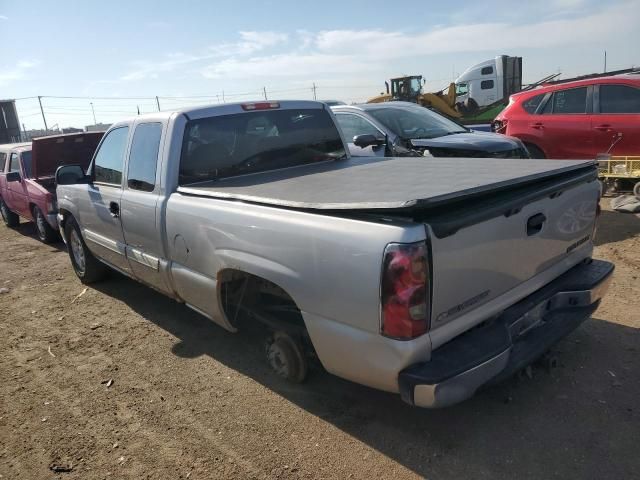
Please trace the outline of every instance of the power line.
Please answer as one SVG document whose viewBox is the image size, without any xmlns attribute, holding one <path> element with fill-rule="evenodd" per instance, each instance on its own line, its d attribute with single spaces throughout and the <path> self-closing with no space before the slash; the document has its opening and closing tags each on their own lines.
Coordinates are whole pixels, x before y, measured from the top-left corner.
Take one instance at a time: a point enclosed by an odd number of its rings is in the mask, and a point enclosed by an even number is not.
<svg viewBox="0 0 640 480">
<path fill-rule="evenodd" d="M 345 90 L 367 90 L 375 93 L 381 85 L 366 84 L 352 85 L 319 85 L 314 82 L 310 82 L 310 86 L 293 86 L 289 88 L 282 88 L 270 89 L 264 86 L 260 89 L 249 91 L 230 93 L 224 90 L 218 93 L 200 95 L 166 96 L 125 96 L 47 95 L 20 97 L 14 100 L 25 106 L 24 110 L 20 108 L 20 116 L 26 118 L 34 118 L 40 114 L 46 129 L 48 116 L 75 117 L 80 121 L 86 117 L 99 116 L 110 120 L 118 117 L 135 115 L 137 111 L 147 112 L 185 108 L 212 105 L 234 101 L 241 101 L 250 99 L 267 98 L 276 99 L 286 97 L 322 98 L 322 91 L 328 92 L 339 89 Z M 340 95 L 351 102 L 367 100 L 357 93 L 352 91 L 350 95 L 346 94 Z"/>
<path fill-rule="evenodd" d="M 35 98 L 48 98 L 71 99 L 79 99 L 90 100 L 94 99 L 113 100 L 130 100 L 145 99 L 154 100 L 156 97 L 141 96 L 119 97 L 114 96 L 110 97 L 90 96 L 55 96 L 43 95 Z M 34 98 L 32 97 L 26 97 L 29 98 Z"/>
</svg>

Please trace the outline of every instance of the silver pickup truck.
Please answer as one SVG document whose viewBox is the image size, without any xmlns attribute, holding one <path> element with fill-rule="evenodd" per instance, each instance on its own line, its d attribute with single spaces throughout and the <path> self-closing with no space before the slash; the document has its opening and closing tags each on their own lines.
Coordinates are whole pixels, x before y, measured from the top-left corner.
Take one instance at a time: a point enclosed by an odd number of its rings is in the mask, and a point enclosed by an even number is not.
<svg viewBox="0 0 640 480">
<path fill-rule="evenodd" d="M 478 388 L 499 381 L 538 358 L 594 312 L 609 284 L 614 265 L 590 258 L 600 193 L 595 162 L 582 161 L 428 158 L 350 158 L 331 111 L 320 102 L 286 101 L 222 105 L 139 116 L 113 125 L 104 137 L 87 172 L 70 165 L 57 170 L 58 221 L 76 274 L 85 283 L 99 280 L 109 266 L 185 304 L 230 331 L 252 324 L 267 326 L 267 360 L 278 374 L 293 381 L 304 380 L 309 362 L 316 359 L 332 374 L 379 389 L 399 393 L 404 401 L 422 407 L 448 406 L 472 396 Z"/>
</svg>

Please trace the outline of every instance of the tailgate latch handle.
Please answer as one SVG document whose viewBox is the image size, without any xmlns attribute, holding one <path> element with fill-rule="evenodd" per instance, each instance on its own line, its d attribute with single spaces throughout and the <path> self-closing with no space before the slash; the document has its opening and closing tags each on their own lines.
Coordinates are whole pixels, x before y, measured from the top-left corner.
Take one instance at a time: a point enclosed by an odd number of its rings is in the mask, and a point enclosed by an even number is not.
<svg viewBox="0 0 640 480">
<path fill-rule="evenodd" d="M 547 218 L 544 214 L 540 213 L 532 216 L 528 219 L 527 224 L 527 235 L 530 236 L 534 235 L 538 233 L 542 230 L 543 225 Z"/>
</svg>

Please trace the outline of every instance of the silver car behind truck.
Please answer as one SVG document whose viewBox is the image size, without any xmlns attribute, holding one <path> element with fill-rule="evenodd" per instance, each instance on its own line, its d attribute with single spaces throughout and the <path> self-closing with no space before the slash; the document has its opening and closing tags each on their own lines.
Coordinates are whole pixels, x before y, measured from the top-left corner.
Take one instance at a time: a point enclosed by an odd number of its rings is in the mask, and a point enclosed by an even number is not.
<svg viewBox="0 0 640 480">
<path fill-rule="evenodd" d="M 595 162 L 486 159 L 391 158 L 351 158 L 330 109 L 319 102 L 288 101 L 233 104 L 145 115 L 112 125 L 98 149 L 88 172 L 68 166 L 58 170 L 59 221 L 75 272 L 84 283 L 100 280 L 107 265 L 185 304 L 232 332 L 249 322 L 269 328 L 268 359 L 275 372 L 295 382 L 304 379 L 310 357 L 316 357 L 327 371 L 355 382 L 399 394 L 407 403 L 425 407 L 447 406 L 468 398 L 480 387 L 505 377 L 533 361 L 592 314 L 606 290 L 614 265 L 590 259 L 599 195 Z"/>
</svg>

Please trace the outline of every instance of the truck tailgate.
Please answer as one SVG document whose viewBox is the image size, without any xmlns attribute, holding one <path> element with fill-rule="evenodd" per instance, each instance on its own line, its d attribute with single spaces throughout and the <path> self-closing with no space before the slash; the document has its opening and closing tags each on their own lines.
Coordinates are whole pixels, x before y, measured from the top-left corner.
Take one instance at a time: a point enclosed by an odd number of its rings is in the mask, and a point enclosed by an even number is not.
<svg viewBox="0 0 640 480">
<path fill-rule="evenodd" d="M 559 266 L 565 271 L 591 255 L 593 231 L 599 197 L 599 186 L 594 173 L 585 172 L 569 178 L 550 180 L 505 194 L 498 194 L 451 206 L 444 212 L 425 218 L 430 237 L 433 262 L 432 332 L 517 287 L 521 296 L 527 295 L 541 286 L 532 280 L 552 268 L 554 275 L 562 273 L 556 271 Z M 476 323 L 485 319 L 475 316 Z M 531 288 L 525 288 L 529 281 Z"/>
</svg>

